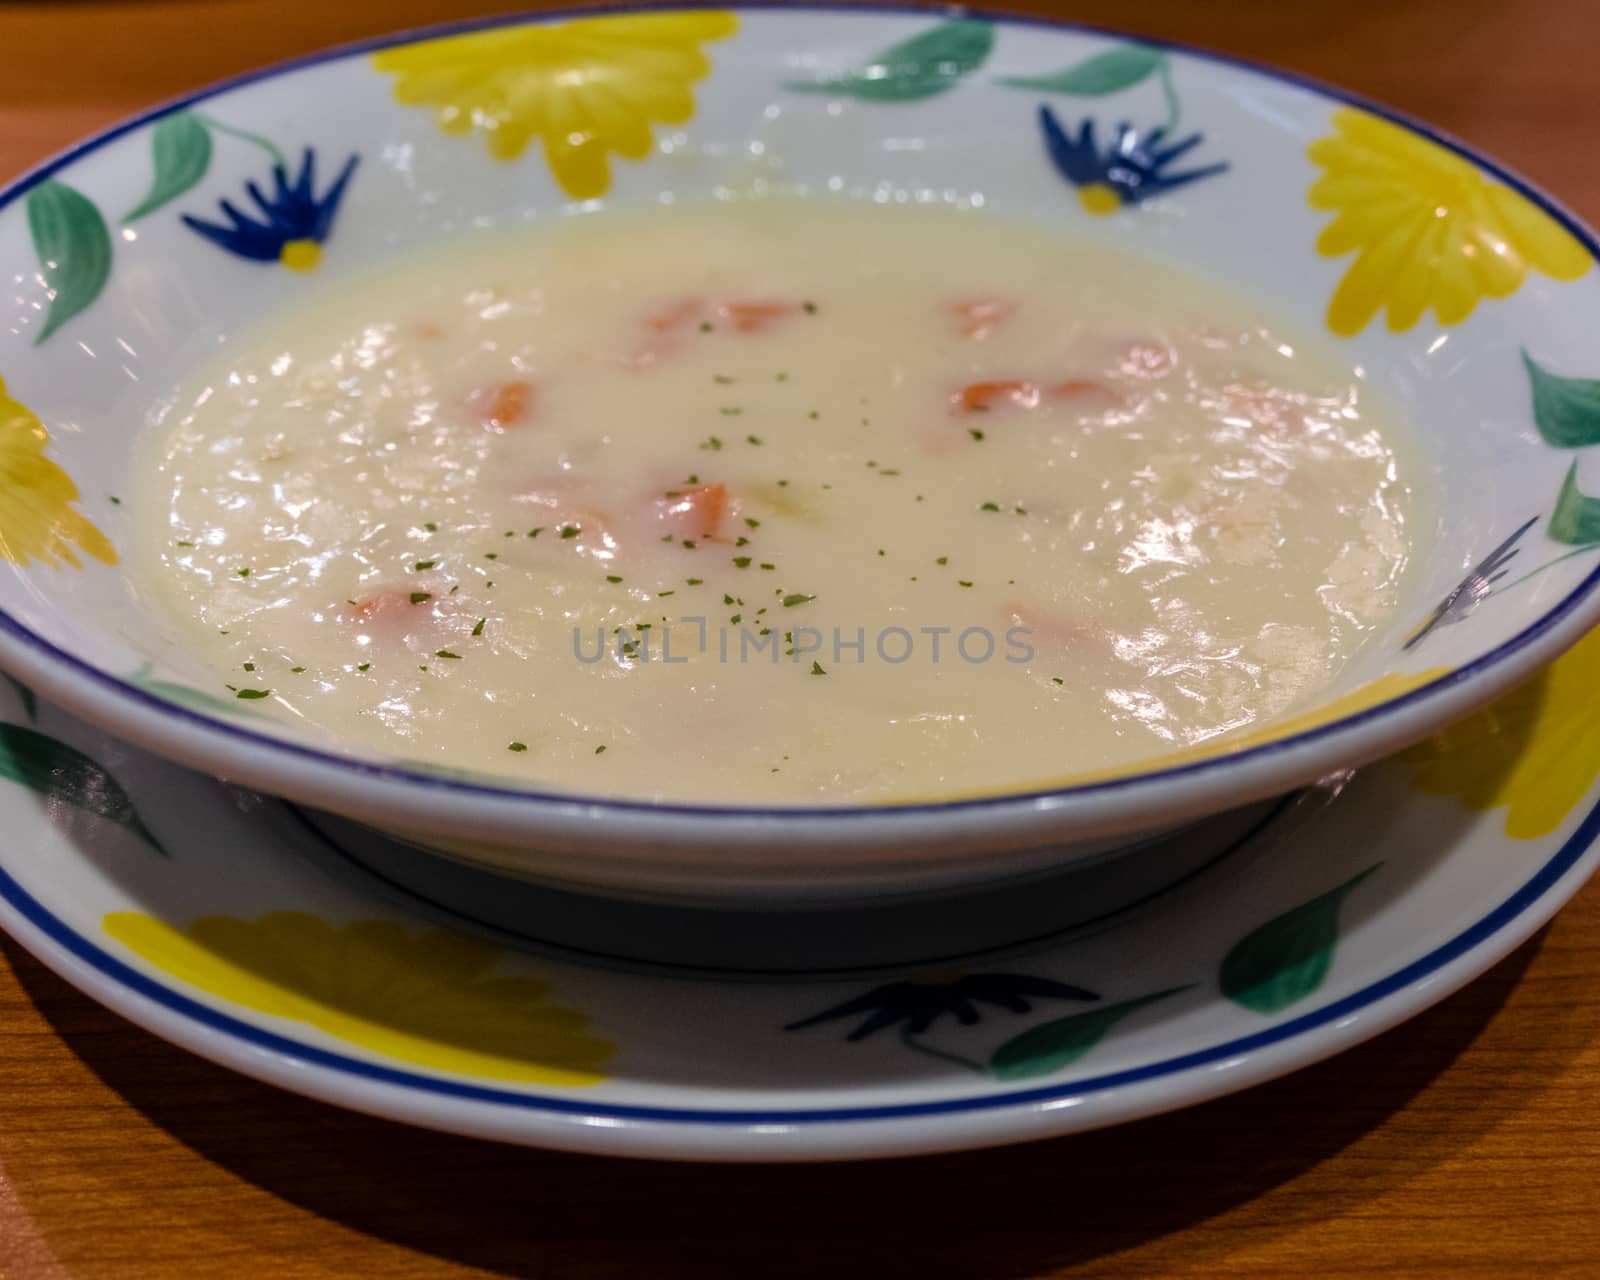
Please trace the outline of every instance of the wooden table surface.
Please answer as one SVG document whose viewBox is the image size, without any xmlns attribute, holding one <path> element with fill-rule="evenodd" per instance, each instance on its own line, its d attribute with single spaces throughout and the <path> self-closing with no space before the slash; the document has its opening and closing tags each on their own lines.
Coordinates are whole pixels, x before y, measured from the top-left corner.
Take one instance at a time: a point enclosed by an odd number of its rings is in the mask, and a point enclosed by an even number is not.
<svg viewBox="0 0 1600 1280">
<path fill-rule="evenodd" d="M 134 1028 L 73 991 L 0 934 L 0 1277 L 373 1276 L 657 1277 L 855 1274 L 1013 1276 L 1600 1276 L 1600 881 L 1508 961 L 1419 1019 L 1331 1062 L 1230 1099 L 1113 1131 L 999 1151 L 876 1165 L 756 1169 L 609 1161 L 510 1148 L 416 1131 L 300 1099 L 211 1066 Z M 1589 0 L 1347 0 L 1329 1 L 1044 0 L 1030 7 L 1222 48 L 1334 81 L 1435 121 L 1509 162 L 1600 223 L 1600 172 L 1592 136 L 1600 124 L 1594 52 L 1600 45 L 1600 6 Z M 335 42 L 458 15 L 437 0 L 129 0 L 123 3 L 0 3 L 0 179 L 120 116 L 208 81 Z"/>
</svg>

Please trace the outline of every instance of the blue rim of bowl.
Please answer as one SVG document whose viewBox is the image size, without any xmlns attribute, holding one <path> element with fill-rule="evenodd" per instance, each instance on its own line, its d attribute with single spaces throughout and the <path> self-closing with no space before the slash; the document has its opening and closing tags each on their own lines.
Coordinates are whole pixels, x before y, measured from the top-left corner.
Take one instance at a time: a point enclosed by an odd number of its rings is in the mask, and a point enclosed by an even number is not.
<svg viewBox="0 0 1600 1280">
<path fill-rule="evenodd" d="M 360 1079 L 469 1102 L 578 1118 L 713 1126 L 814 1125 L 945 1116 L 1056 1102 L 1140 1084 L 1251 1054 L 1336 1022 L 1360 1028 L 1359 1012 L 1405 990 L 1423 984 L 1446 965 L 1480 947 L 1534 907 L 1590 849 L 1600 831 L 1600 804 L 1598 800 L 1577 828 L 1522 886 L 1473 924 L 1414 961 L 1352 993 L 1274 1027 L 1158 1061 L 1082 1079 L 1014 1091 L 941 1101 L 803 1110 L 716 1110 L 599 1102 L 521 1092 L 438 1078 L 358 1059 L 291 1039 L 210 1007 L 143 974 L 110 954 L 55 916 L 0 866 L 0 897 L 57 946 L 126 989 L 213 1031 L 244 1043 L 254 1065 L 261 1049 L 290 1058 L 297 1071 L 304 1063 Z M 1329 1051 L 1335 1052 L 1369 1036 L 1358 1032 Z M 229 1064 L 250 1074 L 261 1074 L 258 1068 L 234 1060 Z M 1455 986 L 1438 988 L 1435 999 L 1443 999 Z"/>
<path fill-rule="evenodd" d="M 393 765 L 367 762 L 260 733 L 161 699 L 68 653 L 0 610 L 0 629 L 36 652 L 126 699 L 205 730 L 368 778 L 401 782 L 430 791 L 490 797 L 536 809 L 580 805 L 589 810 L 685 817 L 846 820 L 897 814 L 946 814 L 1010 806 L 1022 807 L 1069 797 L 1097 796 L 1258 761 L 1328 738 L 1431 699 L 1491 669 L 1555 627 L 1600 587 L 1599 567 L 1562 600 L 1519 633 L 1440 678 L 1377 705 L 1327 723 L 1230 754 L 1096 782 L 1018 790 L 954 800 L 907 804 L 773 807 L 671 804 L 471 782 Z M 500 28 L 630 12 L 717 9 L 763 13 L 816 13 L 971 18 L 996 24 L 1116 38 L 1148 45 L 1285 83 L 1384 118 L 1455 153 L 1526 198 L 1564 227 L 1600 265 L 1600 238 L 1558 202 L 1524 178 L 1451 135 L 1395 109 L 1310 77 L 1219 51 L 1091 24 L 963 6 L 929 7 L 914 0 L 853 3 L 830 0 L 748 0 L 719 5 L 691 0 L 622 1 L 469 19 L 411 29 L 337 46 L 219 81 L 120 122 L 49 159 L 0 188 L 0 213 L 39 183 L 118 138 L 182 109 L 235 89 L 300 70 L 422 40 Z"/>
</svg>

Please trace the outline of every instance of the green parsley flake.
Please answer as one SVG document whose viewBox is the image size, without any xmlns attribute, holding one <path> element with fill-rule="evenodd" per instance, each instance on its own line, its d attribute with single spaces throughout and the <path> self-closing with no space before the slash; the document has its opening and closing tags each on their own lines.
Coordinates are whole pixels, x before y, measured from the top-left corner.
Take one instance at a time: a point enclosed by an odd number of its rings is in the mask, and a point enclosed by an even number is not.
<svg viewBox="0 0 1600 1280">
<path fill-rule="evenodd" d="M 304 673 L 307 669 L 303 666 L 296 666 L 291 668 L 291 673 L 299 674 L 300 673 Z"/>
<path fill-rule="evenodd" d="M 474 637 L 481 637 L 484 632 L 486 622 L 486 618 L 479 618 L 470 634 Z"/>
<path fill-rule="evenodd" d="M 515 741 L 509 744 L 508 749 L 513 752 L 524 752 L 528 749 L 525 743 L 519 741 Z"/>
<path fill-rule="evenodd" d="M 529 530 L 526 536 L 530 538 L 536 538 L 540 533 L 544 531 L 544 527 L 536 527 Z"/>
<path fill-rule="evenodd" d="M 355 669 L 359 672 L 365 672 L 371 668 L 371 662 L 366 662 L 358 665 Z"/>
<path fill-rule="evenodd" d="M 610 583 L 621 583 L 624 579 L 618 575 L 606 575 L 606 581 Z"/>
<path fill-rule="evenodd" d="M 269 697 L 271 693 L 271 689 L 240 689 L 235 694 L 236 698 L 244 700 L 259 700 Z"/>
<path fill-rule="evenodd" d="M 1001 508 L 995 503 L 991 501 L 980 505 L 980 510 L 988 512 L 998 512 Z"/>
<path fill-rule="evenodd" d="M 1063 678 L 1059 677 L 1052 677 L 1052 682 L 1058 685 L 1064 685 L 1065 682 Z"/>
<path fill-rule="evenodd" d="M 949 560 L 949 556 L 941 556 L 936 559 L 936 564 L 943 566 L 947 565 Z"/>
<path fill-rule="evenodd" d="M 811 668 L 810 674 L 817 676 L 827 675 L 826 671 L 821 667 L 819 662 L 814 661 Z"/>
<path fill-rule="evenodd" d="M 580 526 L 568 525 L 560 527 L 559 536 L 563 539 L 568 539 L 575 538 L 580 533 Z"/>
<path fill-rule="evenodd" d="M 752 434 L 746 437 L 748 443 L 755 446 L 760 446 L 763 442 L 759 437 Z"/>
<path fill-rule="evenodd" d="M 793 593 L 783 597 L 781 602 L 784 608 L 791 608 L 814 600 L 816 596 L 811 594 Z"/>
<path fill-rule="evenodd" d="M 974 585 L 972 581 L 964 580 L 958 580 L 958 585 L 964 588 L 970 588 Z"/>
<path fill-rule="evenodd" d="M 802 309 L 806 314 L 811 315 L 816 314 L 818 309 L 817 304 L 813 301 L 804 301 L 802 304 Z"/>
<path fill-rule="evenodd" d="M 733 406 L 724 406 L 719 409 L 720 413 L 726 416 L 741 416 L 744 411 L 743 407 Z"/>
<path fill-rule="evenodd" d="M 712 377 L 713 382 L 722 385 L 731 385 L 737 382 L 736 378 L 731 376 L 720 374 L 714 374 Z"/>
<path fill-rule="evenodd" d="M 190 548 L 194 547 L 195 544 L 191 541 L 181 540 L 174 544 L 179 547 Z"/>
<path fill-rule="evenodd" d="M 420 572 L 431 569 L 435 566 L 436 561 L 432 560 L 416 561 L 413 567 L 414 571 Z"/>
<path fill-rule="evenodd" d="M 775 565 L 771 563 L 763 563 L 759 564 L 759 569 L 766 571 L 775 571 Z"/>
<path fill-rule="evenodd" d="M 703 580 L 698 578 L 689 578 L 685 580 L 687 585 L 692 586 L 702 585 Z"/>
<path fill-rule="evenodd" d="M 249 578 L 251 571 L 247 566 L 246 568 L 242 568 L 237 571 L 237 576 L 241 578 Z"/>
<path fill-rule="evenodd" d="M 457 653 L 442 649 L 436 652 L 435 656 L 443 659 L 460 660 L 461 656 Z"/>
<path fill-rule="evenodd" d="M 607 749 L 606 745 L 602 744 L 595 748 L 594 753 L 596 756 L 603 754 Z"/>
<path fill-rule="evenodd" d="M 409 593 L 409 600 L 412 605 L 418 605 L 432 598 L 432 593 L 420 591 Z"/>
<path fill-rule="evenodd" d="M 732 563 L 737 567 L 741 569 L 747 569 L 752 561 L 752 557 L 748 556 L 740 556 L 732 559 Z"/>
<path fill-rule="evenodd" d="M 424 524 L 423 527 L 429 533 L 437 532 L 438 526 L 436 522 L 429 521 Z"/>
</svg>

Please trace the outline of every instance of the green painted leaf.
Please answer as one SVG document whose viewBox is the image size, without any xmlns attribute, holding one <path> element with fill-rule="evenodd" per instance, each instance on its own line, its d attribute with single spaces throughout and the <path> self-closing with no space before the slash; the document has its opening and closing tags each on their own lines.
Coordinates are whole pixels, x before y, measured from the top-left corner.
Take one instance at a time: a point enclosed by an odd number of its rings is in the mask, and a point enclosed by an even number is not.
<svg viewBox="0 0 1600 1280">
<path fill-rule="evenodd" d="M 1261 1013 L 1276 1013 L 1310 994 L 1322 984 L 1330 966 L 1338 935 L 1340 907 L 1344 898 L 1354 887 L 1377 871 L 1381 863 L 1368 868 L 1332 890 L 1282 914 L 1250 933 L 1230 950 L 1221 965 L 1220 986 L 1225 995 L 1239 1005 Z"/>
<path fill-rule="evenodd" d="M 1034 1027 L 1000 1045 L 991 1056 L 988 1069 L 998 1079 L 1017 1079 L 1051 1073 L 1071 1063 L 1091 1050 L 1114 1024 L 1137 1009 L 1188 989 L 1176 987 L 1104 1007 L 1070 1015 Z"/>
<path fill-rule="evenodd" d="M 190 686 L 167 680 L 150 678 L 151 666 L 147 664 L 128 678 L 142 690 L 162 699 L 190 709 L 227 717 L 258 714 L 232 697 L 225 698 Z"/>
<path fill-rule="evenodd" d="M 947 91 L 986 61 L 994 42 L 992 23 L 958 18 L 880 52 L 866 68 L 815 82 L 790 82 L 785 87 L 793 91 L 842 95 L 873 102 L 907 102 L 921 100 Z"/>
<path fill-rule="evenodd" d="M 1564 377 L 1550 373 L 1534 361 L 1524 349 L 1522 357 L 1531 382 L 1534 419 L 1541 435 L 1546 442 L 1557 448 L 1578 448 L 1600 443 L 1600 380 Z"/>
<path fill-rule="evenodd" d="M 209 131 L 191 112 L 183 111 L 165 117 L 154 126 L 151 135 L 152 160 L 154 171 L 150 189 L 142 201 L 123 218 L 124 223 L 132 223 L 159 209 L 195 186 L 207 172 L 212 154 L 212 139 Z"/>
<path fill-rule="evenodd" d="M 15 678 L 5 673 L 0 673 L 17 695 L 27 717 L 30 721 L 37 720 L 37 699 L 31 688 Z"/>
<path fill-rule="evenodd" d="M 105 221 L 94 203 L 70 186 L 50 179 L 33 188 L 26 200 L 27 217 L 34 248 L 51 297 L 45 324 L 34 341 L 37 346 L 94 301 L 105 285 L 111 269 L 112 245 Z"/>
<path fill-rule="evenodd" d="M 1571 545 L 1586 545 L 1600 542 L 1600 499 L 1583 494 L 1577 484 L 1577 462 L 1574 461 L 1566 474 L 1555 508 L 1550 516 L 1547 533 L 1552 540 Z"/>
<path fill-rule="evenodd" d="M 140 818 L 125 790 L 102 767 L 71 746 L 27 728 L 12 724 L 0 724 L 0 778 L 10 779 L 40 794 L 51 809 L 66 804 L 119 824 L 165 857 L 165 851 Z"/>
<path fill-rule="evenodd" d="M 1058 72 L 1034 77 L 1002 77 L 997 83 L 1010 87 L 1035 91 L 1089 97 L 1105 96 L 1136 85 L 1160 69 L 1166 56 L 1161 50 L 1138 44 L 1127 44 L 1088 58 Z"/>
</svg>

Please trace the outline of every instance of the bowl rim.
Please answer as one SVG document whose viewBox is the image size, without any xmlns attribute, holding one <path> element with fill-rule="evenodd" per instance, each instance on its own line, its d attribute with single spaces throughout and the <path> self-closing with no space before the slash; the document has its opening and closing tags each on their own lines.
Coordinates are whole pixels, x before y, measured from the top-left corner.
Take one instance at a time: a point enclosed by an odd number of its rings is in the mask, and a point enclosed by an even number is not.
<svg viewBox="0 0 1600 1280">
<path fill-rule="evenodd" d="M 995 810 L 1053 811 L 1071 802 L 1118 798 L 1165 784 L 1200 784 L 1276 763 L 1256 785 L 1230 787 L 1226 802 L 1244 802 L 1271 792 L 1279 779 L 1303 774 L 1306 755 L 1329 756 L 1323 767 L 1360 763 L 1402 745 L 1501 692 L 1600 621 L 1600 573 L 1597 566 L 1563 598 L 1508 639 L 1433 680 L 1359 711 L 1234 752 L 1099 780 L 1055 785 L 1020 782 L 1008 790 L 947 800 L 829 805 L 753 805 L 665 802 L 470 780 L 289 741 L 160 698 L 65 650 L 0 609 L 0 654 L 5 664 L 43 685 L 48 696 L 77 714 L 202 769 L 225 763 L 203 744 L 179 741 L 197 731 L 218 751 L 265 754 L 261 766 L 236 771 L 239 780 L 271 790 L 301 765 L 335 770 L 348 781 L 399 784 L 426 811 L 428 798 L 474 798 L 521 811 L 522 817 L 577 814 L 586 826 L 598 818 L 707 819 L 830 824 L 909 817 L 995 816 Z M 185 108 L 242 87 L 312 67 L 422 40 L 589 17 L 716 8 L 736 12 L 975 19 L 1001 25 L 1125 39 L 1304 89 L 1387 120 L 1454 153 L 1533 203 L 1571 234 L 1600 266 L 1600 235 L 1537 185 L 1454 135 L 1397 109 L 1308 75 L 1200 45 L 1064 18 L 968 5 L 932 6 L 913 0 L 732 0 L 602 0 L 410 27 L 321 49 L 203 85 L 93 133 L 0 186 L 0 213 L 40 183 L 119 138 Z M 1326 746 L 1398 718 L 1412 724 L 1352 745 L 1349 760 Z M 110 703 L 86 696 L 78 680 L 113 694 Z M 1219 806 L 1190 802 L 1189 812 L 1203 812 Z M 304 778 L 282 789 L 304 794 Z M 312 789 L 341 796 L 336 783 Z M 1523 658 L 1508 672 L 1507 659 Z"/>
</svg>

